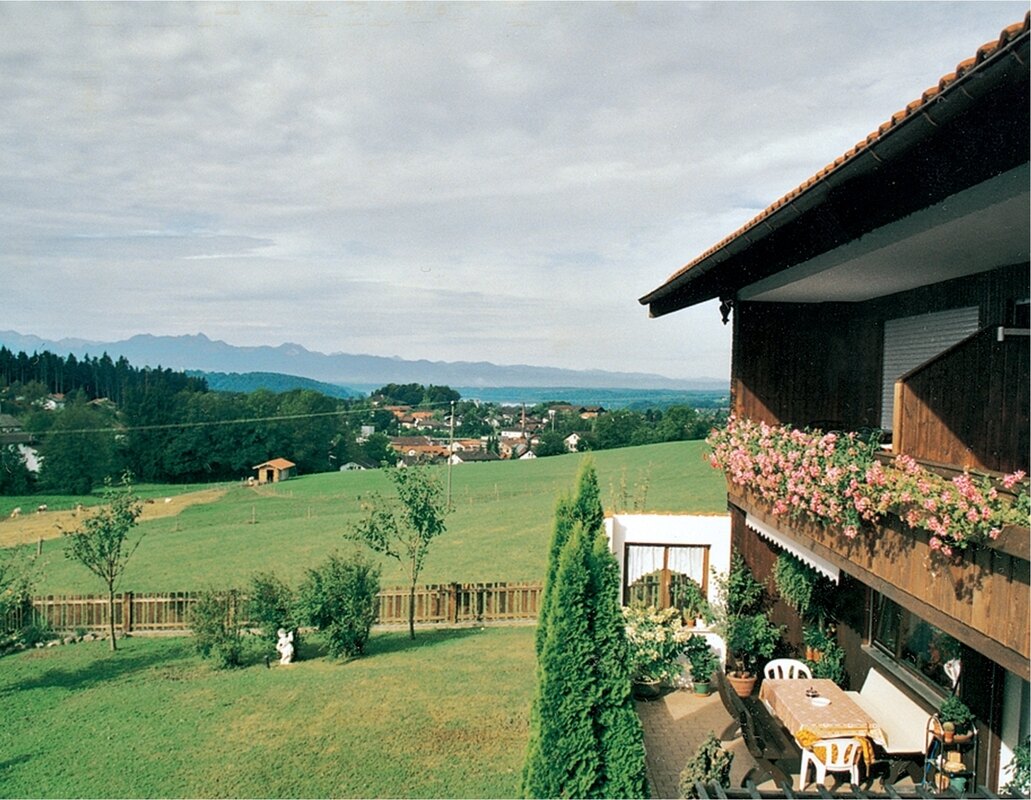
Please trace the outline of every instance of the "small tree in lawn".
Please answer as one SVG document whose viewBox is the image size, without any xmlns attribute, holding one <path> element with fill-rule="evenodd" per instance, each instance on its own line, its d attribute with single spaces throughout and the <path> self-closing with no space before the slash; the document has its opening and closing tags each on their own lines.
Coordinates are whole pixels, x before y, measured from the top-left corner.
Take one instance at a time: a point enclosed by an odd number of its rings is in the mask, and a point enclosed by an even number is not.
<svg viewBox="0 0 1031 800">
<path fill-rule="evenodd" d="M 4 623 L 8 621 L 8 616 L 21 611 L 19 625 L 7 635 L 0 635 L 0 650 L 20 638 L 22 633 L 33 625 L 32 615 L 31 592 L 39 576 L 39 565 L 34 551 L 29 547 L 0 548 L 0 634 L 4 631 Z"/>
<path fill-rule="evenodd" d="M 358 523 L 349 536 L 367 545 L 374 551 L 397 560 L 408 579 L 410 585 L 408 616 L 410 638 L 414 639 L 415 593 L 418 578 L 431 542 L 446 531 L 444 520 L 448 508 L 440 481 L 425 468 L 409 467 L 387 471 L 388 476 L 395 486 L 398 494 L 399 505 L 390 504 L 374 493 L 367 517 Z"/>
<path fill-rule="evenodd" d="M 115 587 L 129 560 L 142 540 L 142 536 L 133 543 L 129 543 L 129 535 L 141 512 L 142 506 L 133 489 L 130 476 L 126 472 L 116 487 L 108 477 L 103 491 L 104 503 L 81 523 L 75 530 L 61 532 L 70 537 L 70 546 L 66 551 L 66 556 L 79 562 L 95 575 L 103 580 L 108 590 L 108 606 L 110 645 L 112 651 L 116 650 L 114 614 Z"/>
<path fill-rule="evenodd" d="M 274 646 L 278 639 L 277 630 L 282 628 L 293 633 L 295 650 L 294 661 L 297 661 L 300 650 L 300 639 L 294 593 L 281 579 L 271 572 L 260 572 L 252 576 L 248 593 L 247 608 L 247 618 L 261 629 L 261 637 L 270 646 Z"/>
</svg>

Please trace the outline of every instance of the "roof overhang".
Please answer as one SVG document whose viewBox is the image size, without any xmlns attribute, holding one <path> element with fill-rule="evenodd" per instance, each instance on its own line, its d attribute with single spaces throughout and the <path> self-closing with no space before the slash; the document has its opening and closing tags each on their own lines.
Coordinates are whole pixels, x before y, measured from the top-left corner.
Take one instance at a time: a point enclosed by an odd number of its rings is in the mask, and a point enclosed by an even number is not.
<svg viewBox="0 0 1031 800">
<path fill-rule="evenodd" d="M 939 82 L 940 90 L 926 93 L 857 147 L 780 200 L 735 233 L 693 261 L 639 301 L 656 317 L 717 297 L 816 302 L 864 299 L 1028 259 L 1028 161 L 1031 148 L 1028 63 L 1029 21 L 1006 30 L 999 42 L 982 47 L 976 58 Z M 910 271 L 906 281 L 898 284 L 899 258 L 905 257 L 906 271 L 913 256 L 928 268 Z M 947 244 L 957 248 L 947 258 L 953 272 L 930 262 Z M 970 262 L 963 262 L 958 253 L 984 246 Z M 866 284 L 861 291 L 845 287 Z"/>
</svg>

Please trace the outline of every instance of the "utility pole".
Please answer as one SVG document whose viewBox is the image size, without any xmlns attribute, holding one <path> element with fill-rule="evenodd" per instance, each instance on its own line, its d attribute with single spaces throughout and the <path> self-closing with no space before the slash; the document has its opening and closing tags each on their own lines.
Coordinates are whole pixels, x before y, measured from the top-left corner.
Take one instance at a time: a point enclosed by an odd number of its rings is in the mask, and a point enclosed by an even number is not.
<svg viewBox="0 0 1031 800">
<path fill-rule="evenodd" d="M 448 452 L 447 492 L 447 507 L 450 512 L 451 509 L 452 485 L 451 478 L 454 450 L 453 451 L 454 437 L 455 405 L 454 401 L 450 402 L 450 436 Z"/>
</svg>

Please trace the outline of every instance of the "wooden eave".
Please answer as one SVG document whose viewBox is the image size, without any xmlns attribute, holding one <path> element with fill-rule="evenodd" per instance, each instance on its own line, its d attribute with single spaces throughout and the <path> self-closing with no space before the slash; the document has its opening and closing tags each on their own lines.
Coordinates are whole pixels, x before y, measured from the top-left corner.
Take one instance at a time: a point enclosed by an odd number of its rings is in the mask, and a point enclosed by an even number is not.
<svg viewBox="0 0 1031 800">
<path fill-rule="evenodd" d="M 1029 108 L 1029 14 L 1022 23 L 1004 30 L 998 41 L 981 46 L 975 58 L 969 59 L 848 152 L 766 209 L 758 216 L 674 274 L 665 283 L 639 299 L 654 318 L 714 298 L 732 298 L 742 288 L 843 245 L 863 235 L 1027 162 L 1031 144 Z"/>
</svg>

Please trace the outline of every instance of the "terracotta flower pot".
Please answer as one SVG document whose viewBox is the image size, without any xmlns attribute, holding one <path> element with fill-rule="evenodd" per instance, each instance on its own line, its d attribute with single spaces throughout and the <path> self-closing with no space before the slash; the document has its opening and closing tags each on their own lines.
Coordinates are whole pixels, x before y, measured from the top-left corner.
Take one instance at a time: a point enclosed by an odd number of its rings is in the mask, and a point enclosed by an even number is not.
<svg viewBox="0 0 1031 800">
<path fill-rule="evenodd" d="M 728 674 L 727 679 L 731 686 L 739 697 L 746 698 L 750 696 L 757 681 L 757 675 L 748 675 Z"/>
</svg>

